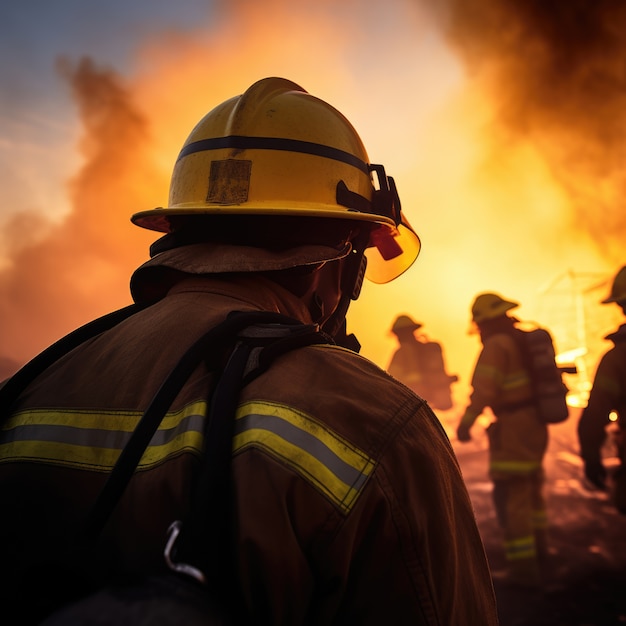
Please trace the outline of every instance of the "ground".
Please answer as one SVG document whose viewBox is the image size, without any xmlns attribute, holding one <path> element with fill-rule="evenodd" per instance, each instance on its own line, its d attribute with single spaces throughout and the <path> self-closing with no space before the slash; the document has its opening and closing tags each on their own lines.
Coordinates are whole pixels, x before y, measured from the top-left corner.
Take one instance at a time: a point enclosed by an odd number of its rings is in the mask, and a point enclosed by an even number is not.
<svg viewBox="0 0 626 626">
<path fill-rule="evenodd" d="M 550 442 L 546 458 L 548 512 L 550 523 L 550 561 L 541 592 L 531 592 L 513 588 L 494 578 L 501 626 L 609 626 L 626 624 L 626 516 L 619 514 L 612 505 L 607 494 L 589 489 L 583 478 L 582 466 L 577 450 L 576 426 L 579 416 L 575 412 L 565 423 L 550 426 Z M 482 428 L 477 423 L 472 430 L 473 440 L 465 445 L 455 439 L 456 420 L 454 416 L 440 416 L 453 443 L 474 506 L 478 524 L 492 571 L 503 572 L 505 564 L 501 544 L 501 537 L 491 499 L 491 486 L 487 473 L 487 441 Z M 609 455 L 606 460 L 607 467 L 615 466 L 617 461 Z"/>
</svg>

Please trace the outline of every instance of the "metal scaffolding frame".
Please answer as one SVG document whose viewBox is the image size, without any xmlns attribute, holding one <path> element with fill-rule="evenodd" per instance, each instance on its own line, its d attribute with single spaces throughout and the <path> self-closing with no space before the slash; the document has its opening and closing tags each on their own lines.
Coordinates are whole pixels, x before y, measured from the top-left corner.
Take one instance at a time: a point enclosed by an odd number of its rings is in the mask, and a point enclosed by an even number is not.
<svg viewBox="0 0 626 626">
<path fill-rule="evenodd" d="M 575 374 L 565 374 L 564 379 L 570 390 L 567 401 L 573 406 L 585 406 L 588 398 L 596 366 L 601 356 L 610 346 L 604 337 L 621 323 L 621 312 L 616 307 L 599 304 L 609 291 L 613 276 L 607 273 L 593 272 L 578 272 L 570 269 L 556 277 L 538 290 L 538 318 L 550 331 L 553 337 L 557 354 L 557 362 L 563 365 L 574 364 L 577 370 Z"/>
</svg>

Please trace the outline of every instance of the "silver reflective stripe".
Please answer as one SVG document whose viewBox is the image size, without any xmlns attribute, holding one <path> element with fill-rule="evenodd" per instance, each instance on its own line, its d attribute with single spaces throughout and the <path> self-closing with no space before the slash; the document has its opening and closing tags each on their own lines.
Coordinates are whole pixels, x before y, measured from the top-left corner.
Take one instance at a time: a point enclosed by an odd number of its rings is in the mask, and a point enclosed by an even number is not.
<svg viewBox="0 0 626 626">
<path fill-rule="evenodd" d="M 250 447 L 262 449 L 293 469 L 327 497 L 343 511 L 347 512 L 352 508 L 374 468 L 374 460 L 325 425 L 305 413 L 284 405 L 264 402 L 250 402 L 239 407 L 236 417 L 234 444 L 235 453 Z"/>
</svg>

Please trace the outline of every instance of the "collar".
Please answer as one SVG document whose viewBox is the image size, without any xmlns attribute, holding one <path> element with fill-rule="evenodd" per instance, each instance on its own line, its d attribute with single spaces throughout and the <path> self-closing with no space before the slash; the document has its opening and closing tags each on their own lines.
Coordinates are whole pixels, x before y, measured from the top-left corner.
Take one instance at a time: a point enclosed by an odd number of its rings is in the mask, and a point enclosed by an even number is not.
<svg viewBox="0 0 626 626">
<path fill-rule="evenodd" d="M 276 312 L 299 320 L 306 324 L 313 323 L 309 311 L 302 301 L 290 292 L 271 280 L 262 276 L 239 274 L 224 276 L 196 276 L 181 274 L 178 279 L 169 289 L 167 296 L 175 296 L 179 294 L 190 293 L 206 294 L 217 300 L 221 299 L 228 302 L 224 306 L 238 310 L 260 310 Z"/>
</svg>

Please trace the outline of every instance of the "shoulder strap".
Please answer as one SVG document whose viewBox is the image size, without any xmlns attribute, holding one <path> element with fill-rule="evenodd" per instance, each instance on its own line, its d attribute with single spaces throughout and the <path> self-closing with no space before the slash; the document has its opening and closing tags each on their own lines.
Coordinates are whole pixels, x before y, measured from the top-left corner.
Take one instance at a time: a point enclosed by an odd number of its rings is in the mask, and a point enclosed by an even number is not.
<svg viewBox="0 0 626 626">
<path fill-rule="evenodd" d="M 203 466 L 194 492 L 190 513 L 179 528 L 180 535 L 172 554 L 174 560 L 201 572 L 212 589 L 219 589 L 222 594 L 232 593 L 233 586 L 229 584 L 233 579 L 234 556 L 231 552 L 231 497 L 230 470 L 235 411 L 241 389 L 268 369 L 273 360 L 289 351 L 312 344 L 333 343 L 332 339 L 319 330 L 316 325 L 299 324 L 255 325 L 244 330 L 239 337 L 240 342 L 234 350 L 212 397 L 207 435 L 207 449 L 203 457 Z"/>
<path fill-rule="evenodd" d="M 157 429 L 163 417 L 193 371 L 209 353 L 222 354 L 242 330 L 252 325 L 264 324 L 287 324 L 308 330 L 309 343 L 329 343 L 330 339 L 319 332 L 317 326 L 306 326 L 294 319 L 272 312 L 251 311 L 231 313 L 226 319 L 203 335 L 187 350 L 159 388 L 119 457 L 92 510 L 85 525 L 85 540 L 94 541 L 103 528 L 131 478 L 144 452 Z M 236 401 L 237 394 L 252 346 L 247 344 L 246 350 L 237 350 L 232 354 L 225 370 L 230 376 L 222 377 L 213 395 L 212 405 L 221 400 L 221 394 L 225 394 L 230 404 Z M 221 409 L 218 413 L 212 408 L 208 421 L 209 428 L 221 428 L 213 418 L 217 414 L 220 420 L 227 420 L 229 424 L 232 416 Z M 263 355 L 255 369 L 258 374 L 269 366 L 269 359 Z M 210 457 L 212 464 L 214 453 L 204 455 L 205 460 Z M 221 437 L 217 436 L 216 443 L 222 449 Z M 230 437 L 226 448 L 230 459 Z M 209 436 L 206 432 L 208 445 L 213 446 Z M 247 383 L 251 378 L 252 372 L 247 375 Z M 226 459 L 226 452 L 221 453 Z"/>
</svg>

